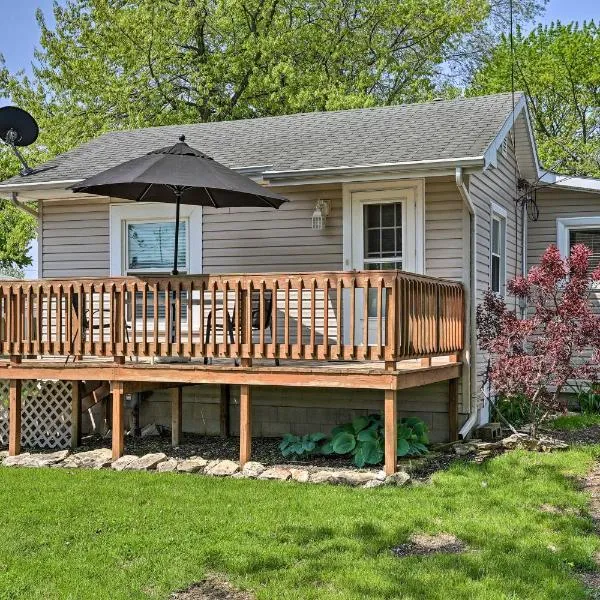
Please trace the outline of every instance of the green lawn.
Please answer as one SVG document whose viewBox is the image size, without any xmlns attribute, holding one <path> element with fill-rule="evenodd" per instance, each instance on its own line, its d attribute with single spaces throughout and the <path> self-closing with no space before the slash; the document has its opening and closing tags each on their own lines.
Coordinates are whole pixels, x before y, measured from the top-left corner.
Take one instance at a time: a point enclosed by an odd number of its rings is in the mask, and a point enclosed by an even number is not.
<svg viewBox="0 0 600 600">
<path fill-rule="evenodd" d="M 581 429 L 600 424 L 600 414 L 594 413 L 581 413 L 570 415 L 560 416 L 554 419 L 550 424 L 553 429 L 562 430 L 574 430 Z"/>
<path fill-rule="evenodd" d="M 367 490 L 289 483 L 217 479 L 195 476 L 98 471 L 26 470 L 0 468 L 0 598 L 36 600 L 168 598 L 170 591 L 187 586 L 208 572 L 222 573 L 236 586 L 253 590 L 259 599 L 365 598 L 530 600 L 541 599 L 571 600 L 588 597 L 577 579 L 577 571 L 593 568 L 592 555 L 600 547 L 588 517 L 554 514 L 538 510 L 543 503 L 586 510 L 587 497 L 576 489 L 571 475 L 583 475 L 600 453 L 600 447 L 581 448 L 548 455 L 511 452 L 480 466 L 463 464 L 435 476 L 431 485 Z M 396 559 L 388 548 L 404 541 L 414 532 L 449 532 L 469 544 L 468 553 Z"/>
</svg>

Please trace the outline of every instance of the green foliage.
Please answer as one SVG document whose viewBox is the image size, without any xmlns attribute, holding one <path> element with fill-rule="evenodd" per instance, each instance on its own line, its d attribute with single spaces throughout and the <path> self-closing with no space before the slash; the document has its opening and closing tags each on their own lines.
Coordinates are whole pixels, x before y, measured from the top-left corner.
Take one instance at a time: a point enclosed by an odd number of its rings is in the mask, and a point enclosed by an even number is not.
<svg viewBox="0 0 600 600">
<path fill-rule="evenodd" d="M 594 413 L 581 413 L 583 414 L 567 415 L 561 415 L 549 423 L 551 428 L 557 430 L 563 430 L 568 431 L 588 428 L 596 425 L 600 425 L 600 414 Z"/>
<path fill-rule="evenodd" d="M 493 407 L 493 414 L 492 418 L 494 421 L 507 422 L 514 427 L 519 428 L 531 423 L 532 417 L 532 408 L 530 403 L 526 396 L 522 395 L 505 396 L 499 395 L 496 400 Z"/>
<path fill-rule="evenodd" d="M 350 423 L 346 423 L 333 429 L 330 440 L 322 446 L 321 452 L 326 455 L 332 454 L 351 455 L 357 468 L 381 463 L 384 456 L 384 425 L 381 415 L 377 414 L 358 417 Z M 417 456 L 428 452 L 426 444 L 428 444 L 427 427 L 423 421 L 414 417 L 401 419 L 398 424 L 397 456 Z"/>
<path fill-rule="evenodd" d="M 600 413 L 600 386 L 597 384 L 579 391 L 577 396 L 580 410 L 582 413 L 589 414 L 595 414 Z"/>
<path fill-rule="evenodd" d="M 548 26 L 539 26 L 526 35 L 518 28 L 514 38 L 515 72 L 515 88 L 526 92 L 540 157 L 545 167 L 567 173 L 600 176 L 600 67 L 600 32 L 597 24 L 592 21 L 583 25 L 554 23 Z M 511 55 L 509 38 L 504 36 L 481 68 L 475 75 L 468 93 L 474 95 L 511 91 Z"/>
<path fill-rule="evenodd" d="M 292 456 L 300 457 L 313 454 L 319 451 L 318 444 L 328 437 L 322 433 L 312 433 L 301 436 L 290 434 L 286 434 L 283 438 L 279 446 L 280 451 L 285 458 Z"/>
</svg>

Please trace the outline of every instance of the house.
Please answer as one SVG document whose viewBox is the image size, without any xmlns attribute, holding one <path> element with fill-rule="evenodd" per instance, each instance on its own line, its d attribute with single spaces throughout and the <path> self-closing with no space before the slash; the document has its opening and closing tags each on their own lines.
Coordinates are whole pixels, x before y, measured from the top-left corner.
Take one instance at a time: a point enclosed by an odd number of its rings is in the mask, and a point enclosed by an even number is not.
<svg viewBox="0 0 600 600">
<path fill-rule="evenodd" d="M 547 173 L 539 165 L 524 95 L 501 94 L 418 104 L 109 132 L 24 175 L 0 183 L 0 194 L 18 203 L 36 200 L 38 208 L 39 282 L 0 285 L 0 314 L 6 325 L 0 335 L 0 351 L 9 358 L 0 364 L 0 378 L 10 381 L 12 453 L 20 448 L 21 380 L 44 379 L 72 381 L 73 438 L 80 436 L 81 397 L 94 395 L 94 386 L 113 391 L 113 454 L 123 453 L 123 394 L 152 391 L 140 410 L 141 423 L 172 423 L 175 443 L 181 429 L 209 434 L 240 433 L 241 461 L 248 460 L 251 436 L 326 431 L 357 414 L 385 409 L 387 433 L 395 433 L 396 414 L 421 416 L 436 441 L 465 436 L 490 417 L 482 388 L 486 362 L 477 354 L 473 311 L 488 287 L 504 295 L 506 281 L 534 264 L 548 244 L 557 243 L 564 253 L 579 239 L 600 248 L 600 181 Z M 71 193 L 69 186 L 118 163 L 176 141 L 181 133 L 192 146 L 290 199 L 280 210 L 182 207 L 182 277 L 169 278 L 173 241 L 173 207 Z M 386 471 L 395 469 L 395 435 L 388 435 Z M 537 221 L 528 217 L 535 205 L 540 209 Z"/>
</svg>

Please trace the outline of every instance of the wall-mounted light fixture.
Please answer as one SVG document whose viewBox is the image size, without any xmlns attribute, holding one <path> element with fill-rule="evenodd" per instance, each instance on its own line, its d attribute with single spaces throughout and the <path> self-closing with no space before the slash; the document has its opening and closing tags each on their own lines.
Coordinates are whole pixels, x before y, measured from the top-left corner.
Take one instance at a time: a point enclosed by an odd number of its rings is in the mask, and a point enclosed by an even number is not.
<svg viewBox="0 0 600 600">
<path fill-rule="evenodd" d="M 330 212 L 330 206 L 329 201 L 320 199 L 316 202 L 312 217 L 312 230 L 323 230 L 325 227 L 327 218 Z"/>
</svg>

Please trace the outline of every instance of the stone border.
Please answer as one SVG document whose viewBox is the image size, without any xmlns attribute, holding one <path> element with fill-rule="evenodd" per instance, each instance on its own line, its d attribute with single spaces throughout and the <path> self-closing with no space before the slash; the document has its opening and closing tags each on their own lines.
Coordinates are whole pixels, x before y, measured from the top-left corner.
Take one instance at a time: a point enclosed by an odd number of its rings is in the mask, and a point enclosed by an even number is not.
<svg viewBox="0 0 600 600">
<path fill-rule="evenodd" d="M 217 477 L 230 477 L 234 479 L 251 479 L 285 481 L 293 481 L 301 483 L 322 483 L 367 488 L 373 488 L 388 485 L 401 486 L 410 482 L 410 476 L 402 470 L 387 477 L 383 471 L 366 471 L 312 467 L 306 469 L 290 467 L 283 465 L 266 466 L 258 462 L 247 462 L 241 470 L 239 463 L 229 460 L 207 460 L 198 456 L 185 459 L 172 458 L 163 453 L 153 453 L 142 456 L 126 455 L 112 462 L 111 449 L 98 449 L 73 454 L 68 450 L 50 453 L 23 453 L 14 457 L 9 457 L 6 451 L 0 452 L 0 464 L 5 467 L 42 467 L 61 468 L 112 469 L 116 471 L 153 471 L 163 473 L 199 474 Z"/>
</svg>

